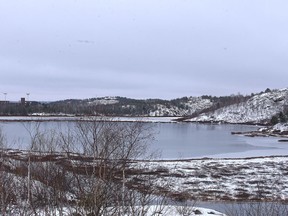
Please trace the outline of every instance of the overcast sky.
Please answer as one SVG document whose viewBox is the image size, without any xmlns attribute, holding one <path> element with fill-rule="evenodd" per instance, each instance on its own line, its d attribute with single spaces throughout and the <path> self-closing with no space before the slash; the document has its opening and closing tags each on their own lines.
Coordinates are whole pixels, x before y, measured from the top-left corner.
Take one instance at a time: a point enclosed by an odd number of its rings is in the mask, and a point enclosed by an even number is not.
<svg viewBox="0 0 288 216">
<path fill-rule="evenodd" d="M 288 86 L 288 0 L 282 0 L 40 0 L 0 0 L 0 100 L 4 100 L 4 93 L 7 93 L 7 100 L 18 100 L 30 92 L 30 100 L 48 101 L 71 98 L 87 98 L 103 96 L 122 96 L 136 98 L 163 98 L 168 99 L 186 96 L 214 95 L 247 94 L 259 92 L 268 88 L 284 88 Z"/>
</svg>

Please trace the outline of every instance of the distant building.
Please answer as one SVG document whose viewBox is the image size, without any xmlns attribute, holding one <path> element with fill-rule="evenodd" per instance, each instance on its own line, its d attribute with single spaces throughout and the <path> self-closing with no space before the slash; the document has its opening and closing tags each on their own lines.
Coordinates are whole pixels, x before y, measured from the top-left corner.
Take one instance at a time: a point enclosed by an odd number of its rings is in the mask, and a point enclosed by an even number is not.
<svg viewBox="0 0 288 216">
<path fill-rule="evenodd" d="M 26 102 L 24 97 L 22 97 L 21 100 L 21 104 L 24 105 L 25 105 Z"/>
</svg>

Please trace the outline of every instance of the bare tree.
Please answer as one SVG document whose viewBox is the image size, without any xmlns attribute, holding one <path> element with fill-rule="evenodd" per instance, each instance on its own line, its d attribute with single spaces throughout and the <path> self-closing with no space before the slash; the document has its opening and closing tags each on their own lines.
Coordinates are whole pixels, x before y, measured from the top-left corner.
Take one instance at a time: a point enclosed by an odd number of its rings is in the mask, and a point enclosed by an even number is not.
<svg viewBox="0 0 288 216">
<path fill-rule="evenodd" d="M 32 152 L 36 146 L 37 140 L 39 137 L 41 132 L 40 131 L 40 122 L 30 123 L 23 123 L 23 125 L 27 132 L 29 136 L 30 140 L 30 144 L 28 149 L 28 153 L 27 172 L 27 208 L 31 210 L 32 209 L 33 209 L 31 198 L 31 158 Z"/>
<path fill-rule="evenodd" d="M 70 213 L 110 216 L 134 215 L 142 216 L 146 215 L 151 204 L 157 205 L 153 215 L 162 215 L 165 199 L 158 196 L 152 186 L 155 179 L 149 175 L 143 177 L 144 184 L 140 187 L 134 186 L 131 177 L 138 178 L 130 173 L 135 169 L 136 159 L 145 159 L 147 155 L 147 147 L 153 138 L 153 132 L 150 124 L 138 122 L 128 123 L 112 121 L 108 121 L 104 118 L 92 118 L 87 121 L 79 121 L 74 124 L 70 123 L 61 130 L 46 130 L 40 122 L 29 122 L 23 123 L 29 137 L 28 151 L 23 151 L 18 159 L 14 156 L 10 164 L 13 169 L 10 174 L 6 170 L 2 176 L 4 150 L 1 153 L 0 187 L 1 209 L 2 216 L 10 206 L 13 206 L 13 215 L 36 215 L 40 213 L 48 215 L 63 215 L 64 210 L 68 211 L 69 204 L 71 206 Z M 2 139 L 0 134 L 0 145 Z M 141 164 L 145 166 L 144 160 Z M 55 152 L 61 150 L 65 152 Z"/>
<path fill-rule="evenodd" d="M 6 161 L 4 157 L 4 150 L 6 147 L 6 139 L 3 133 L 2 132 L 2 128 L 0 128 L 0 189 L 1 209 L 1 213 L 2 215 L 6 215 L 6 213 L 8 206 L 10 202 L 11 196 L 14 193 L 10 193 L 10 197 L 9 194 L 9 190 L 11 187 L 9 176 L 6 172 L 5 167 L 5 163 Z"/>
<path fill-rule="evenodd" d="M 57 207 L 58 207 L 60 214 L 63 207 L 62 205 L 64 201 L 65 191 L 64 187 L 68 186 L 64 183 L 66 179 L 65 171 L 62 166 L 57 165 L 55 161 L 53 161 L 53 154 L 55 154 L 55 150 L 58 149 L 59 140 L 59 136 L 54 129 L 48 129 L 41 127 L 41 121 L 31 122 L 22 123 L 27 132 L 29 136 L 29 141 L 27 163 L 27 205 L 26 209 L 36 215 L 36 209 L 45 207 L 49 209 L 52 205 L 51 211 Z M 36 180 L 39 183 L 35 183 Z"/>
<path fill-rule="evenodd" d="M 104 118 L 96 118 L 92 117 L 87 121 L 78 121 L 76 125 L 73 138 L 62 136 L 62 141 L 67 152 L 70 152 L 70 149 L 79 149 L 84 160 L 78 160 L 76 165 L 74 161 L 74 171 L 75 176 L 74 183 L 77 189 L 76 193 L 79 198 L 79 203 L 88 212 L 95 215 L 108 215 L 107 209 L 109 209 L 109 216 L 116 208 L 119 215 L 123 215 L 123 212 L 119 213 L 120 208 L 122 212 L 128 204 L 126 194 L 126 177 L 125 172 L 129 167 L 132 160 L 140 157 L 144 158 L 149 141 L 153 138 L 151 129 L 148 124 L 138 122 L 130 123 L 121 123 L 114 121 L 108 121 Z M 68 145 L 67 139 L 73 140 L 73 143 L 79 146 L 74 146 Z"/>
</svg>

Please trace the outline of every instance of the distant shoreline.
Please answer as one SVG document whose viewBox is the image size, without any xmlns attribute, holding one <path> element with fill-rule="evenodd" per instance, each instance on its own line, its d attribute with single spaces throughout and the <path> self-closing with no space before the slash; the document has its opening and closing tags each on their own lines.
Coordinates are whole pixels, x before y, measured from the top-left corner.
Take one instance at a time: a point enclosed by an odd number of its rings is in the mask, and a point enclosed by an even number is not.
<svg viewBox="0 0 288 216">
<path fill-rule="evenodd" d="M 89 121 L 94 120 L 105 121 L 109 121 L 130 122 L 135 122 L 140 121 L 138 122 L 165 123 L 176 123 L 177 121 L 176 120 L 180 117 L 130 117 L 108 116 L 64 116 L 66 115 L 59 116 L 51 115 L 49 116 L 0 116 L 0 122 L 31 122 L 36 121 L 34 122 L 49 121 Z"/>
<path fill-rule="evenodd" d="M 29 116 L 0 116 L 0 122 L 31 122 L 36 121 L 34 122 L 49 121 L 89 121 L 93 120 L 106 121 L 132 122 L 136 122 L 136 121 L 140 122 L 155 123 L 185 123 L 190 124 L 188 123 L 199 124 L 223 124 L 244 125 L 265 126 L 267 125 L 256 124 L 250 122 L 244 123 L 234 123 L 226 122 L 218 121 L 220 122 L 212 121 L 187 121 L 183 120 L 183 118 L 178 116 L 174 117 L 170 116 L 169 117 L 159 116 L 153 117 L 155 116 L 93 116 L 85 115 L 81 116 L 73 115 L 31 115 Z"/>
</svg>

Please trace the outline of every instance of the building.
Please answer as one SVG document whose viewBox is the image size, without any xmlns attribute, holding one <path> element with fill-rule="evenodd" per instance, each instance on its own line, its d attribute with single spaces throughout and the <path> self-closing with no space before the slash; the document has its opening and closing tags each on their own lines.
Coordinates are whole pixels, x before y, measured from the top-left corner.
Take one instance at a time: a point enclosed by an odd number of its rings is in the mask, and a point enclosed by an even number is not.
<svg viewBox="0 0 288 216">
<path fill-rule="evenodd" d="M 24 97 L 22 97 L 21 100 L 21 105 L 25 105 L 26 102 Z"/>
</svg>

